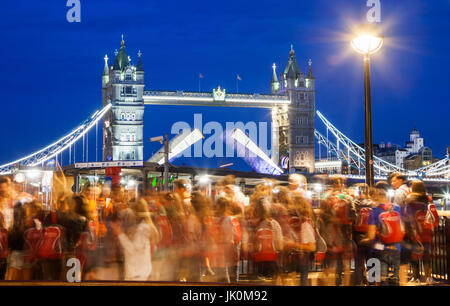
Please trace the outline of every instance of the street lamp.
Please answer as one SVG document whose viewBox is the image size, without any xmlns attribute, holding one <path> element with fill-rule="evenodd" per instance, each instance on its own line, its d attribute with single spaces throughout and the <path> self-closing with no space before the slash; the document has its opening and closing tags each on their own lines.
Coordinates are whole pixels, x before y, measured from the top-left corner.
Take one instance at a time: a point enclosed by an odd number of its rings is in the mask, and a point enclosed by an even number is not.
<svg viewBox="0 0 450 306">
<path fill-rule="evenodd" d="M 359 53 L 364 55 L 364 76 L 365 108 L 365 154 L 366 176 L 366 182 L 371 188 L 374 184 L 373 155 L 372 119 L 371 106 L 370 68 L 370 55 L 378 51 L 381 47 L 383 43 L 383 37 L 379 35 L 373 25 L 362 25 L 358 30 L 357 36 L 352 39 L 351 44 L 354 50 Z"/>
</svg>

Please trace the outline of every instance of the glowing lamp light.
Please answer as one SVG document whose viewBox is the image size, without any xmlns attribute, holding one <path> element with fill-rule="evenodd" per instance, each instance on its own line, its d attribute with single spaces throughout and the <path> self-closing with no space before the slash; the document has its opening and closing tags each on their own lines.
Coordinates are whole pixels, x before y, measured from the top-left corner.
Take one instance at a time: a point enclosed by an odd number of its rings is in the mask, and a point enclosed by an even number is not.
<svg viewBox="0 0 450 306">
<path fill-rule="evenodd" d="M 134 187 L 136 184 L 137 183 L 133 180 L 129 180 L 127 186 L 130 188 Z"/>
<path fill-rule="evenodd" d="M 14 178 L 15 182 L 19 183 L 23 183 L 25 180 L 25 175 L 22 173 L 17 173 Z"/>
<path fill-rule="evenodd" d="M 209 177 L 208 175 L 204 175 L 200 177 L 199 178 L 199 183 L 203 185 L 207 184 L 210 180 L 209 181 Z"/>
<path fill-rule="evenodd" d="M 379 35 L 376 30 L 372 25 L 365 25 L 359 29 L 356 37 L 351 40 L 351 44 L 353 49 L 357 52 L 366 55 L 374 54 L 382 47 L 384 39 L 383 36 Z"/>
<path fill-rule="evenodd" d="M 450 200 L 450 193 L 446 193 L 444 196 L 444 197 L 446 200 Z"/>
</svg>

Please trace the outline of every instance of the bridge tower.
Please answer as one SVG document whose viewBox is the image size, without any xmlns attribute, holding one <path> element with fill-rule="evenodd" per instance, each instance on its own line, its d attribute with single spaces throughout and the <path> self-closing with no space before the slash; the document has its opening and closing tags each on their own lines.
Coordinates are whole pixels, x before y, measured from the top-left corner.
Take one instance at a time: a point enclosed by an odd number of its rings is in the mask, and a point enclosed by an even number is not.
<svg viewBox="0 0 450 306">
<path fill-rule="evenodd" d="M 273 161 L 282 166 L 288 156 L 290 170 L 294 168 L 300 171 L 310 172 L 314 172 L 315 153 L 314 138 L 315 98 L 315 78 L 312 71 L 312 63 L 310 59 L 308 73 L 306 77 L 297 64 L 295 53 L 291 44 L 288 62 L 284 71 L 280 77 L 280 81 L 278 81 L 274 64 L 271 86 L 271 90 L 273 94 L 284 94 L 288 95 L 291 102 L 290 107 L 278 107 L 272 109 L 272 144 L 273 148 L 272 155 Z"/>
<path fill-rule="evenodd" d="M 112 104 L 111 110 L 104 116 L 103 131 L 103 161 L 143 160 L 143 126 L 144 104 L 143 98 L 144 86 L 144 71 L 141 58 L 141 53 L 139 50 L 137 65 L 133 66 L 125 48 L 125 43 L 122 36 L 120 51 L 115 50 L 115 55 L 114 66 L 108 67 L 108 57 L 105 55 L 105 65 L 102 76 L 102 105 Z"/>
</svg>

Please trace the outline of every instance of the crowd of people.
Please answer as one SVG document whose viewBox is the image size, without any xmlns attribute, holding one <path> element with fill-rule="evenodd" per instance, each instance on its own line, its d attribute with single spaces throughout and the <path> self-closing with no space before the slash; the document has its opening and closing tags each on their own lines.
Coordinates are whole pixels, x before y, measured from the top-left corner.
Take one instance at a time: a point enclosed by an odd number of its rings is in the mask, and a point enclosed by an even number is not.
<svg viewBox="0 0 450 306">
<path fill-rule="evenodd" d="M 430 250 L 434 230 L 439 222 L 439 217 L 422 180 L 408 182 L 402 174 L 393 172 L 388 181 L 378 181 L 372 189 L 363 183 L 347 187 L 345 179 L 338 177 L 323 177 L 321 182 L 322 190 L 319 196 L 311 196 L 306 178 L 299 174 L 291 174 L 286 186 L 274 180 L 267 179 L 245 195 L 236 184 L 235 176 L 227 176 L 218 181 L 211 190 L 192 185 L 185 179 L 176 180 L 172 191 L 164 192 L 145 190 L 139 195 L 129 192 L 121 185 L 87 185 L 77 194 L 63 190 L 56 193 L 50 207 L 45 206 L 35 198 L 18 193 L 11 179 L 6 176 L 0 177 L 0 280 L 57 280 L 66 281 L 69 259 L 78 258 L 82 280 L 150 281 L 239 283 L 243 281 L 243 270 L 245 266 L 245 282 L 270 282 L 281 285 L 312 285 L 311 272 L 313 267 L 320 267 L 316 285 L 406 285 L 425 281 L 432 285 Z M 380 262 L 380 278 L 369 277 L 367 261 L 374 258 Z M 419 273 L 421 263 L 425 274 Z M 408 273 L 410 266 L 413 271 L 412 277 Z"/>
</svg>

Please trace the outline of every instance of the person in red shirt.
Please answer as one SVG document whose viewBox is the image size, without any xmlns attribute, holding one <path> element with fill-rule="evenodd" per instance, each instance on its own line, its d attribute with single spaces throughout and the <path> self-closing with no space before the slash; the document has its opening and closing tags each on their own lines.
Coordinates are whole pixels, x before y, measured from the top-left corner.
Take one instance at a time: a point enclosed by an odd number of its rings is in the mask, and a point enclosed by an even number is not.
<svg viewBox="0 0 450 306">
<path fill-rule="evenodd" d="M 416 247 L 411 249 L 411 265 L 413 269 L 413 277 L 409 283 L 421 283 L 419 269 L 420 260 L 423 262 L 427 285 L 435 283 L 431 276 L 431 245 L 434 234 L 434 227 L 439 224 L 439 215 L 438 215 L 435 207 L 427 193 L 425 185 L 421 180 L 412 181 L 411 187 L 411 191 L 406 198 L 406 213 L 405 222 L 409 233 L 408 237 L 411 246 L 412 245 Z"/>
</svg>

